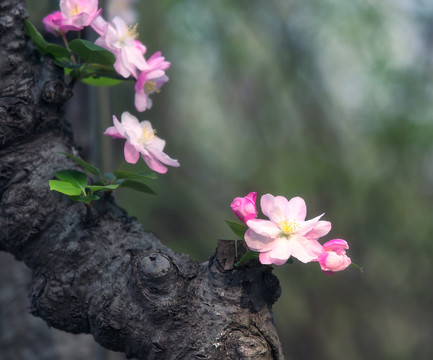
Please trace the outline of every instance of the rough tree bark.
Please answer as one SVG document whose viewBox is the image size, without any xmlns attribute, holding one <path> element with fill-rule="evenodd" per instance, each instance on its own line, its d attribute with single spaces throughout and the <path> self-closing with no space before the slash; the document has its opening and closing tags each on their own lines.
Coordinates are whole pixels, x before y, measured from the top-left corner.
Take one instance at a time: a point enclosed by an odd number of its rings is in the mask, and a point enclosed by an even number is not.
<svg viewBox="0 0 433 360">
<path fill-rule="evenodd" d="M 77 166 L 58 152 L 68 152 L 78 155 L 68 123 L 64 120 L 63 105 L 73 94 L 65 84 L 62 73 L 47 57 L 39 58 L 24 35 L 23 22 L 27 15 L 24 0 L 0 0 L 0 250 L 8 251 L 32 269 L 31 313 L 44 319 L 48 325 L 72 333 L 91 333 L 97 342 L 105 347 L 141 359 L 283 359 L 281 348 L 274 326 L 271 309 L 280 292 L 278 281 L 271 273 L 270 267 L 252 265 L 234 269 L 235 242 L 220 241 L 215 254 L 205 263 L 192 262 L 186 255 L 174 253 L 117 206 L 109 195 L 87 207 L 49 190 L 48 182 L 58 170 Z"/>
</svg>

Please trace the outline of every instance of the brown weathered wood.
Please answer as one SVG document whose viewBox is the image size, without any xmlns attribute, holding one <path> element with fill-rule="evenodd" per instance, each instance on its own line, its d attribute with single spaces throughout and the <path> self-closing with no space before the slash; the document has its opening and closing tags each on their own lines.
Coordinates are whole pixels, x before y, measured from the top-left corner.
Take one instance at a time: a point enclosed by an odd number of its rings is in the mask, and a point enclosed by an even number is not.
<svg viewBox="0 0 433 360">
<path fill-rule="evenodd" d="M 0 0 L 0 250 L 8 251 L 32 269 L 31 312 L 45 320 L 49 325 L 71 333 L 91 333 L 97 342 L 109 349 L 124 352 L 127 356 L 144 359 L 282 359 L 281 347 L 273 323 L 271 307 L 279 295 L 279 282 L 271 273 L 271 267 L 257 266 L 233 267 L 235 244 L 222 241 L 214 256 L 204 263 L 193 262 L 187 255 L 174 253 L 117 206 L 109 195 L 87 207 L 49 190 L 48 182 L 58 170 L 77 166 L 58 152 L 67 152 L 79 155 L 71 136 L 70 127 L 64 118 L 63 103 L 73 95 L 64 82 L 62 71 L 47 57 L 40 58 L 24 35 L 23 21 L 27 16 L 24 1 Z"/>
</svg>

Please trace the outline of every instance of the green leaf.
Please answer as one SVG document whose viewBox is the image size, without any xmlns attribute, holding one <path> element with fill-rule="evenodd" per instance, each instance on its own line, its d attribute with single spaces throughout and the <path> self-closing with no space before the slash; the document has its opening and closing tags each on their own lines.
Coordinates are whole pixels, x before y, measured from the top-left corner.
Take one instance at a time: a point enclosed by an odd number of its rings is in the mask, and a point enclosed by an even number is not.
<svg viewBox="0 0 433 360">
<path fill-rule="evenodd" d="M 157 179 L 156 175 L 152 173 L 137 173 L 126 171 L 113 171 L 114 176 L 119 179 L 127 179 L 140 180 L 153 179 Z"/>
<path fill-rule="evenodd" d="M 74 185 L 68 182 L 61 181 L 57 180 L 49 180 L 49 182 L 50 190 L 59 192 L 68 195 L 77 195 L 81 194 L 82 190 Z"/>
<path fill-rule="evenodd" d="M 60 153 L 72 159 L 73 160 L 85 170 L 94 175 L 101 177 L 101 171 L 97 168 L 93 166 L 85 161 L 68 153 L 62 152 Z"/>
<path fill-rule="evenodd" d="M 51 54 L 54 58 L 58 60 L 64 58 L 70 59 L 71 53 L 67 49 L 62 46 L 55 44 L 47 42 L 30 21 L 25 20 L 25 32 L 31 39 L 37 48 L 42 52 L 46 54 Z"/>
<path fill-rule="evenodd" d="M 89 41 L 81 39 L 75 39 L 70 42 L 69 47 L 78 55 L 82 58 L 88 63 L 93 63 L 105 65 L 113 65 L 115 61 L 115 56 L 109 51 Z"/>
<path fill-rule="evenodd" d="M 123 82 L 122 80 L 110 78 L 108 77 L 98 76 L 94 76 L 96 77 L 89 77 L 81 79 L 82 82 L 88 85 L 97 86 L 113 86 Z"/>
<path fill-rule="evenodd" d="M 228 220 L 226 220 L 226 222 L 230 228 L 234 233 L 236 235 L 241 239 L 245 239 L 244 238 L 245 233 L 248 228 L 246 225 L 236 222 Z"/>
<path fill-rule="evenodd" d="M 70 75 L 72 70 L 77 69 L 83 66 L 83 64 L 75 64 L 69 60 L 67 61 L 62 60 L 54 59 L 54 63 L 59 66 L 65 69 L 65 75 Z"/>
<path fill-rule="evenodd" d="M 56 44 L 51 43 L 47 43 L 46 46 L 46 52 L 52 55 L 53 55 L 54 58 L 59 59 L 63 58 L 70 59 L 71 55 L 71 53 L 65 48 Z"/>
<path fill-rule="evenodd" d="M 357 268 L 362 274 L 364 272 L 363 267 L 360 266 L 352 262 L 351 262 L 350 266 L 353 267 Z"/>
<path fill-rule="evenodd" d="M 81 189 L 83 193 L 85 193 L 85 189 L 87 185 L 87 181 L 88 181 L 87 175 L 79 171 L 73 170 L 61 170 L 63 171 L 59 171 L 55 174 L 57 178 L 63 182 L 66 182 L 71 184 Z"/>
<path fill-rule="evenodd" d="M 126 180 L 120 183 L 120 187 L 125 187 L 129 188 L 142 192 L 151 194 L 155 194 L 155 192 L 148 186 L 147 185 L 140 182 L 138 182 L 134 180 Z"/>
<path fill-rule="evenodd" d="M 104 178 L 108 179 L 111 183 L 112 182 L 115 180 L 115 177 L 113 173 L 112 172 L 108 172 L 103 174 Z"/>
<path fill-rule="evenodd" d="M 82 202 L 89 203 L 92 201 L 101 199 L 100 198 L 100 197 L 96 195 L 92 195 L 84 196 L 81 195 L 77 196 L 69 196 L 71 200 Z"/>
<path fill-rule="evenodd" d="M 117 185 L 108 185 L 102 186 L 97 185 L 87 186 L 91 191 L 93 193 L 99 191 L 105 191 L 117 189 L 119 186 L 119 184 L 115 184 Z"/>
<path fill-rule="evenodd" d="M 241 264 L 251 260 L 258 259 L 259 257 L 259 253 L 248 250 L 242 257 L 239 261 L 234 264 L 235 267 L 239 266 Z"/>
<path fill-rule="evenodd" d="M 30 21 L 26 20 L 24 21 L 25 29 L 25 33 L 30 37 L 34 44 L 38 49 L 44 53 L 48 52 L 46 51 L 47 46 L 47 42 Z"/>
</svg>

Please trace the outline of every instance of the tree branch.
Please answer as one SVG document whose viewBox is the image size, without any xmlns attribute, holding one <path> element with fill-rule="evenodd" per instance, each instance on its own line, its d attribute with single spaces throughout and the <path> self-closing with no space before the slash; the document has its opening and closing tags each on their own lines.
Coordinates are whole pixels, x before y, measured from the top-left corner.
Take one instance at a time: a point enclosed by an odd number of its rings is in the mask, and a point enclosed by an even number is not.
<svg viewBox="0 0 433 360">
<path fill-rule="evenodd" d="M 280 288 L 269 267 L 254 265 L 234 269 L 235 243 L 231 241 L 220 241 L 216 254 L 203 264 L 192 261 L 186 255 L 174 253 L 115 204 L 111 194 L 87 207 L 83 204 L 71 201 L 65 196 L 49 191 L 48 182 L 60 170 L 77 166 L 58 152 L 67 152 L 79 155 L 63 113 L 63 103 L 73 95 L 64 83 L 62 71 L 47 57 L 40 58 L 24 36 L 23 21 L 27 17 L 24 1 L 0 0 L 0 250 L 8 251 L 32 269 L 31 312 L 45 320 L 48 325 L 72 333 L 91 333 L 96 341 L 108 349 L 125 352 L 127 356 L 143 359 L 282 359 L 281 347 L 273 323 L 271 306 L 279 296 Z"/>
</svg>

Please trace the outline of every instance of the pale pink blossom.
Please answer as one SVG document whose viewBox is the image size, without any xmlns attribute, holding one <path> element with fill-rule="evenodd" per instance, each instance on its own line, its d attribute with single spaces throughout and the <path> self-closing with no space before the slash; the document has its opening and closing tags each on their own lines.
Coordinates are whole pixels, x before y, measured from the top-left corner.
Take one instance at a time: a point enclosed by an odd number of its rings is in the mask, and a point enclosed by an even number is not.
<svg viewBox="0 0 433 360">
<path fill-rule="evenodd" d="M 346 269 L 351 263 L 351 259 L 346 255 L 346 249 L 350 249 L 346 241 L 341 239 L 334 239 L 325 243 L 322 248 L 323 250 L 321 254 L 319 255 L 318 260 L 322 270 L 326 275 L 332 275 L 336 272 Z"/>
<path fill-rule="evenodd" d="M 161 52 L 155 52 L 147 61 L 147 68 L 140 73 L 135 86 L 135 106 L 137 110 L 141 112 L 151 108 L 152 102 L 149 95 L 155 92 L 159 92 L 163 84 L 168 81 L 168 77 L 165 75 L 165 71 L 170 67 L 170 62 L 165 61 L 165 57 L 161 56 Z"/>
<path fill-rule="evenodd" d="M 75 31 L 81 30 L 85 27 L 90 25 L 94 19 L 98 17 L 101 13 L 103 9 L 98 9 L 98 0 L 60 0 L 60 6 L 61 18 L 53 19 L 53 23 L 58 26 L 60 30 L 65 32 L 70 30 Z"/>
<path fill-rule="evenodd" d="M 114 65 L 115 70 L 122 76 L 126 78 L 132 75 L 136 78 L 138 77 L 138 72 L 147 69 L 147 64 L 145 58 L 144 59 L 145 46 L 135 39 L 138 35 L 136 29 L 137 25 L 133 27 L 128 25 L 119 17 L 115 17 L 111 22 L 104 25 L 102 24 L 102 20 L 98 19 L 99 24 L 93 28 L 101 35 L 95 42 L 98 45 L 108 50 L 114 54 L 116 58 Z"/>
<path fill-rule="evenodd" d="M 256 201 L 257 193 L 255 192 L 250 192 L 247 196 L 243 197 L 236 197 L 231 204 L 231 207 L 233 211 L 238 218 L 245 223 L 249 220 L 257 217 Z"/>
<path fill-rule="evenodd" d="M 312 219 L 306 221 L 306 205 L 304 200 L 299 197 L 295 197 L 289 200 L 281 196 L 274 196 L 270 194 L 266 194 L 261 197 L 261 207 L 263 214 L 269 218 L 269 220 L 253 219 L 247 221 L 248 229 L 245 234 L 246 243 L 250 250 L 260 252 L 259 259 L 262 264 L 269 264 L 282 265 L 292 256 L 305 263 L 316 260 L 321 252 L 323 248 L 317 240 L 328 233 L 331 228 L 331 222 L 319 220 L 323 214 Z"/>
<path fill-rule="evenodd" d="M 52 13 L 43 18 L 43 23 L 45 28 L 47 32 L 54 34 L 55 36 L 59 36 L 57 35 L 63 31 L 58 27 L 60 26 L 53 22 L 56 21 L 63 19 L 62 14 L 60 11 L 56 11 Z"/>
<path fill-rule="evenodd" d="M 169 166 L 178 167 L 179 165 L 178 161 L 171 158 L 163 152 L 165 145 L 165 141 L 156 136 L 156 132 L 149 121 L 145 121 L 139 122 L 137 118 L 128 112 L 124 112 L 121 117 L 121 122 L 113 115 L 114 126 L 108 127 L 104 134 L 111 137 L 116 138 L 126 139 L 124 150 L 125 160 L 129 163 L 137 164 L 140 154 L 149 167 L 153 170 L 159 173 L 167 173 L 167 168 L 164 164 Z"/>
</svg>

